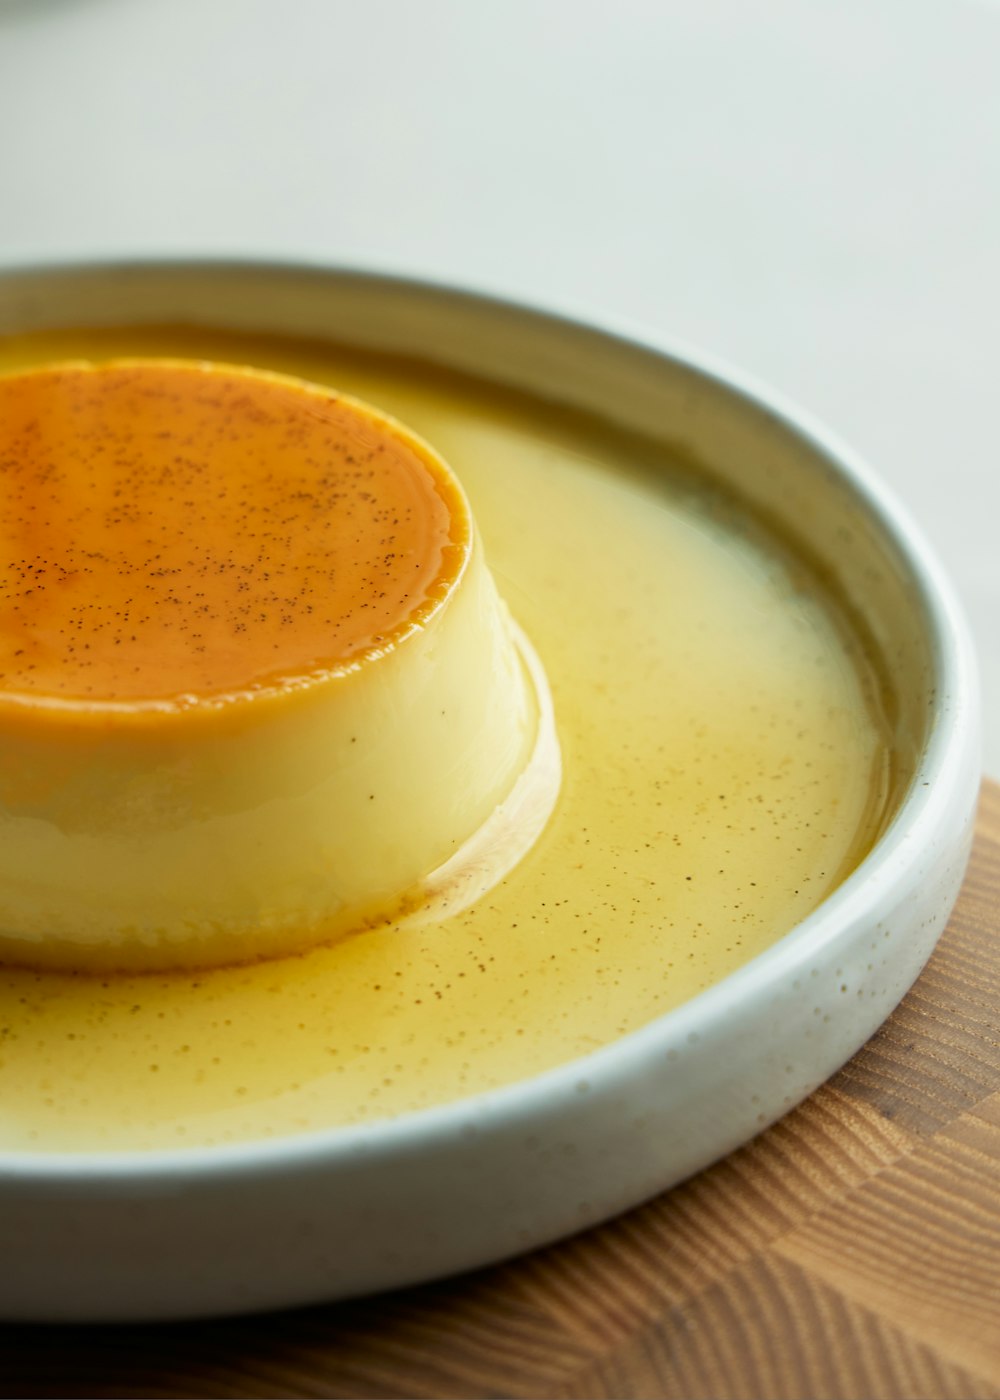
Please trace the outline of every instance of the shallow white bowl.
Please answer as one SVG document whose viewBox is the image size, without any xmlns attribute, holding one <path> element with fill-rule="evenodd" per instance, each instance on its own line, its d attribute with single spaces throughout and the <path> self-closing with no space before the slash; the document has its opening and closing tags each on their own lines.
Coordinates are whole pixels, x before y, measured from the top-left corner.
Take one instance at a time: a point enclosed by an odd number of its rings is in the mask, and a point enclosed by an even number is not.
<svg viewBox="0 0 1000 1400">
<path fill-rule="evenodd" d="M 867 860 L 812 915 L 768 951 L 682 1007 L 583 1059 L 504 1089 L 368 1126 L 232 1147 L 113 1155 L 0 1155 L 0 1315 L 7 1319 L 110 1320 L 194 1317 L 319 1301 L 406 1284 L 485 1264 L 588 1226 L 645 1199 L 720 1157 L 798 1103 L 853 1054 L 896 1005 L 927 959 L 955 901 L 967 860 L 980 774 L 978 694 L 970 638 L 948 585 L 906 516 L 856 458 L 819 426 L 732 371 L 648 339 L 457 290 L 348 270 L 225 261 L 9 269 L 0 275 L 0 333 L 48 326 L 170 320 L 318 336 L 432 359 L 603 414 L 630 428 L 680 444 L 814 554 L 839 584 L 883 653 L 896 694 L 898 752 L 914 775 L 898 811 Z"/>
</svg>

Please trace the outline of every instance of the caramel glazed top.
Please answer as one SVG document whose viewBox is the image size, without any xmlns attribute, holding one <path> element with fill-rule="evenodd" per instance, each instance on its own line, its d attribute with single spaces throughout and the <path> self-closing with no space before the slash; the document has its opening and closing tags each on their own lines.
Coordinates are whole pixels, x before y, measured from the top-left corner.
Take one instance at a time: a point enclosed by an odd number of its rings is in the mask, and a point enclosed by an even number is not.
<svg viewBox="0 0 1000 1400">
<path fill-rule="evenodd" d="M 439 602 L 467 556 L 471 528 L 463 499 L 431 451 L 400 425 L 349 398 L 277 374 L 185 361 L 120 360 L 102 364 L 68 363 L 0 376 L 0 698 L 80 704 L 211 701 L 339 669 L 373 648 L 385 646 Z"/>
</svg>

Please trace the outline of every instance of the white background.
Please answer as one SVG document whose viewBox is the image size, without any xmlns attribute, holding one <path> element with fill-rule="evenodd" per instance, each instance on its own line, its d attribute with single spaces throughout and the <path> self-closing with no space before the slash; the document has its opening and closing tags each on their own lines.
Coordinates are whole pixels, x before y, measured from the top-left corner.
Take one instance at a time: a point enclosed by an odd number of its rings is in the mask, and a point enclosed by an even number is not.
<svg viewBox="0 0 1000 1400">
<path fill-rule="evenodd" d="M 969 0 L 356 0 L 0 0 L 0 258 L 202 251 L 359 260 L 624 316 L 738 362 L 818 414 L 871 459 L 920 521 L 957 581 L 979 641 L 987 703 L 987 769 L 1000 777 L 1000 444 L 1000 7 Z"/>
</svg>

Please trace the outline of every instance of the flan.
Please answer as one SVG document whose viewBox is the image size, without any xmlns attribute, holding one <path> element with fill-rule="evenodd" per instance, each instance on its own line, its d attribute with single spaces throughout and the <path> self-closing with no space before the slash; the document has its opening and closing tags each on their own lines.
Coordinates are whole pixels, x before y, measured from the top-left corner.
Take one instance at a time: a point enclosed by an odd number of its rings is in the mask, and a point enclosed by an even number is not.
<svg viewBox="0 0 1000 1400">
<path fill-rule="evenodd" d="M 400 423 L 356 399 L 280 374 L 208 362 L 156 359 L 55 363 L 0 376 L 0 962 L 73 970 L 153 970 L 218 965 L 294 951 L 354 930 L 472 898 L 519 859 L 548 818 L 559 782 L 558 750 L 542 671 L 497 594 L 464 493 L 444 460 Z"/>
</svg>

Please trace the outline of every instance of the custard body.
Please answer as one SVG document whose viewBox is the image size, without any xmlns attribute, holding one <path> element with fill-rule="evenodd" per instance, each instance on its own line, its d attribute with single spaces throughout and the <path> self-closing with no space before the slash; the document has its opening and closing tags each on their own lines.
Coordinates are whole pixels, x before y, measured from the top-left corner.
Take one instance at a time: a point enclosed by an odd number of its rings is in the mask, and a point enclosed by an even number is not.
<svg viewBox="0 0 1000 1400">
<path fill-rule="evenodd" d="M 534 747 L 538 709 L 464 497 L 443 461 L 401 425 L 341 394 L 273 374 L 183 360 L 119 359 L 99 364 L 65 363 L 0 379 L 0 960 L 77 971 L 141 971 L 241 963 L 345 935 L 420 903 L 422 882 L 474 836 L 513 789 Z"/>
</svg>

